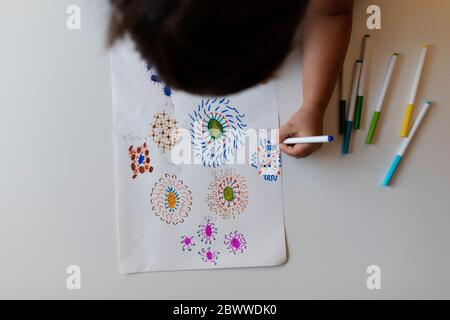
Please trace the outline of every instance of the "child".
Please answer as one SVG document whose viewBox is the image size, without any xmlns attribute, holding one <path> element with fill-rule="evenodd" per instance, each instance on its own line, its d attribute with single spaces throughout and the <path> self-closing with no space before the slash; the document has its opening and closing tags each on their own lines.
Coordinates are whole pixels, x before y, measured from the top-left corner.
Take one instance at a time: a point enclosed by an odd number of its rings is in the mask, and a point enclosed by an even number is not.
<svg viewBox="0 0 450 320">
<path fill-rule="evenodd" d="M 323 117 L 345 57 L 351 33 L 353 0 L 132 0 L 110 0 L 112 4 L 110 35 L 111 44 L 126 33 L 130 34 L 142 56 L 153 64 L 164 81 L 170 86 L 197 94 L 222 96 L 243 90 L 274 77 L 277 70 L 293 47 L 301 44 L 303 53 L 303 105 L 280 130 L 280 142 L 290 136 L 313 136 L 322 134 Z M 306 157 L 321 147 L 317 144 L 288 146 L 281 143 L 281 151 L 297 158 Z"/>
</svg>

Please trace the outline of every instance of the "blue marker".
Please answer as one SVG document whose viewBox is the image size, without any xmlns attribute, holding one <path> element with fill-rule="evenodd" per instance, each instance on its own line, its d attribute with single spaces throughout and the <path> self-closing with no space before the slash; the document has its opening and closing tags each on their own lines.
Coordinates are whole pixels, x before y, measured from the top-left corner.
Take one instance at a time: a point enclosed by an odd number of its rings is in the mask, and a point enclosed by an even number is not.
<svg viewBox="0 0 450 320">
<path fill-rule="evenodd" d="M 427 112 L 431 105 L 431 101 L 426 100 L 419 115 L 418 116 L 412 128 L 408 137 L 404 139 L 403 143 L 399 151 L 395 157 L 393 162 L 387 174 L 381 185 L 386 187 L 390 185 L 393 178 L 405 154 L 407 149 L 415 134 L 417 130 L 424 118 Z"/>
<path fill-rule="evenodd" d="M 351 91 L 348 108 L 347 119 L 345 127 L 345 133 L 343 145 L 342 150 L 342 154 L 346 155 L 349 154 L 350 145 L 352 132 L 353 128 L 353 122 L 355 114 L 357 96 L 358 92 L 358 85 L 361 74 L 362 64 L 362 60 L 357 60 L 354 67 L 354 71 L 352 84 Z"/>
<path fill-rule="evenodd" d="M 310 137 L 294 137 L 286 139 L 283 143 L 286 144 L 290 145 L 297 144 L 303 144 L 322 143 L 330 143 L 334 140 L 333 136 L 314 136 Z"/>
</svg>

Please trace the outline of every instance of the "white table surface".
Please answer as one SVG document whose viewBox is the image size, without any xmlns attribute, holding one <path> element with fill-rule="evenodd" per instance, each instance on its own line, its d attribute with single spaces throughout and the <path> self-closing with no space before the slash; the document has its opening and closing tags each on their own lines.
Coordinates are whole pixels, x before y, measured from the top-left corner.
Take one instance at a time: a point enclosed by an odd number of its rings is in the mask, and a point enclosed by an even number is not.
<svg viewBox="0 0 450 320">
<path fill-rule="evenodd" d="M 157 273 L 124 276 L 118 273 L 118 248 L 115 203 L 112 133 L 112 116 L 109 57 L 104 45 L 104 34 L 106 17 L 105 0 L 14 0 L 0 3 L 0 159 L 0 298 L 178 298 L 182 299 L 247 298 L 281 298 L 294 299 L 317 298 L 450 298 L 450 141 L 450 43 L 447 38 L 450 27 L 450 1 L 422 0 L 356 1 L 353 39 L 346 64 L 347 88 L 352 64 L 357 57 L 362 36 L 367 33 L 365 8 L 372 3 L 382 7 L 382 30 L 369 32 L 373 37 L 373 57 L 363 130 L 356 134 L 352 155 L 344 159 L 340 154 L 341 139 L 305 160 L 300 161 L 284 157 L 284 198 L 289 260 L 285 266 L 275 268 Z M 383 189 L 379 185 L 400 142 L 399 130 L 420 47 L 425 42 L 432 44 L 417 101 L 426 97 L 436 101 L 402 166 L 393 188 Z M 386 100 L 384 117 L 374 146 L 364 146 L 364 140 L 369 118 L 389 55 L 395 50 L 401 53 L 392 88 Z M 284 122 L 300 104 L 300 71 L 297 55 L 293 54 L 283 71 L 280 81 L 281 118 Z M 82 9 L 82 31 L 66 30 L 66 7 L 77 3 Z M 69 291 L 66 287 L 66 268 L 70 265 L 80 265 L 82 272 L 82 291 Z M 382 289 L 370 291 L 366 287 L 366 268 L 374 263 L 382 269 Z M 337 134 L 337 106 L 335 96 L 326 114 L 327 133 Z"/>
</svg>

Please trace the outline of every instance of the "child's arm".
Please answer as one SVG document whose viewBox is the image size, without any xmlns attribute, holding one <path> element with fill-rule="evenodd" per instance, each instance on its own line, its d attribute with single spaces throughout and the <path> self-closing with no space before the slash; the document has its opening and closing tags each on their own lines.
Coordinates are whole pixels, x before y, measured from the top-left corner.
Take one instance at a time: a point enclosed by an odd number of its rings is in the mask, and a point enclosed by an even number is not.
<svg viewBox="0 0 450 320">
<path fill-rule="evenodd" d="M 303 56 L 303 105 L 280 130 L 280 142 L 291 136 L 314 136 L 322 134 L 324 113 L 334 88 L 346 54 L 350 38 L 352 22 L 353 0 L 311 0 L 306 15 L 302 38 Z M 281 150 L 289 155 L 298 158 L 306 157 L 321 147 L 321 145 L 313 144 L 288 146 L 281 143 Z"/>
</svg>

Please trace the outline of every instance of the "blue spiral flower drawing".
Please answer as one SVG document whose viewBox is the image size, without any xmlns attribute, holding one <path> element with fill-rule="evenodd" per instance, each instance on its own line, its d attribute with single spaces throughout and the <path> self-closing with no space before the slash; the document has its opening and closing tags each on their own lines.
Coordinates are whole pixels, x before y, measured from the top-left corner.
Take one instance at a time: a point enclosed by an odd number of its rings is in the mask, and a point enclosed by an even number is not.
<svg viewBox="0 0 450 320">
<path fill-rule="evenodd" d="M 204 166 L 212 167 L 216 168 L 232 160 L 239 147 L 245 144 L 245 133 L 244 131 L 247 126 L 244 121 L 245 115 L 241 114 L 239 110 L 231 105 L 229 99 L 203 99 L 194 111 L 189 115 L 191 119 L 191 128 L 190 128 L 195 157 L 200 159 Z"/>
</svg>

